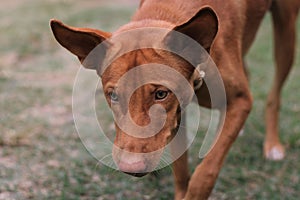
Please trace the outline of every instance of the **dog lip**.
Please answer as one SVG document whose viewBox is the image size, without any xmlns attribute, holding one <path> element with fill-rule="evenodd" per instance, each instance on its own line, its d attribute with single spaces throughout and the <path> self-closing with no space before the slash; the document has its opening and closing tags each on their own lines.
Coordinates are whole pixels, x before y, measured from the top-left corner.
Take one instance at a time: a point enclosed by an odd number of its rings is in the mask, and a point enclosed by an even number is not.
<svg viewBox="0 0 300 200">
<path fill-rule="evenodd" d="M 135 167 L 138 167 L 139 164 L 140 166 L 141 167 L 140 163 L 141 165 L 140 161 L 139 163 L 127 164 L 124 165 L 124 162 L 123 164 L 119 164 L 119 170 L 126 174 L 136 177 L 142 177 L 148 174 L 148 172 L 146 170 L 146 166 L 143 163 L 142 165 L 144 165 L 142 168 L 137 168 Z"/>
<path fill-rule="evenodd" d="M 137 177 L 139 178 L 144 176 L 148 174 L 147 172 L 143 173 L 137 173 L 123 172 L 125 173 L 132 176 Z"/>
<path fill-rule="evenodd" d="M 130 162 L 122 161 L 118 163 L 119 170 L 124 172 L 127 173 L 134 173 L 132 174 L 139 173 L 143 173 L 145 172 L 147 167 L 144 161 L 140 160 L 141 161 Z M 130 161 L 129 158 L 128 160 Z"/>
</svg>

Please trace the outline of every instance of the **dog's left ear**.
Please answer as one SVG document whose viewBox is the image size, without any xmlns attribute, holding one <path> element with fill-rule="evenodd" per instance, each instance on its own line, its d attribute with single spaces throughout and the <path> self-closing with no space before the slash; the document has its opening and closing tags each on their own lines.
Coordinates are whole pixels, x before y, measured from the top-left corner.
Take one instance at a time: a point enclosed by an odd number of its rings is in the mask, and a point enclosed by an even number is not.
<svg viewBox="0 0 300 200">
<path fill-rule="evenodd" d="M 210 50 L 210 48 L 215 38 L 218 31 L 218 19 L 215 13 L 212 8 L 208 7 L 202 7 L 192 18 L 180 25 L 175 27 L 174 28 L 173 30 L 181 33 L 186 35 L 190 37 L 194 40 L 197 41 L 208 53 Z M 177 37 L 171 32 L 167 35 L 166 40 L 168 46 L 172 49 L 172 45 L 175 48 L 184 49 L 188 48 L 187 45 L 192 46 L 187 42 L 183 41 L 179 42 Z"/>
</svg>

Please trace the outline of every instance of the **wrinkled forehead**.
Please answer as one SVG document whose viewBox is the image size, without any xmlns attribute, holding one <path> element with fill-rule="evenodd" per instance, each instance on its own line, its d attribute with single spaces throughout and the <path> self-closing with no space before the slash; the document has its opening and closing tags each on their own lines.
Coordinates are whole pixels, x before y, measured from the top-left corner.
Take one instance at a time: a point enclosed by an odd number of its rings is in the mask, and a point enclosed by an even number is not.
<svg viewBox="0 0 300 200">
<path fill-rule="evenodd" d="M 105 58 L 101 67 L 101 74 L 104 78 L 114 79 L 109 81 L 115 82 L 117 78 L 118 79 L 132 68 L 147 64 L 162 63 L 163 57 L 161 49 L 162 50 L 166 48 L 163 45 L 163 39 L 167 32 L 165 29 L 157 29 L 153 30 L 153 28 L 138 28 L 122 32 L 118 32 L 113 35 L 107 42 L 110 44 L 107 50 Z M 139 71 L 134 73 L 140 76 L 145 73 Z"/>
<path fill-rule="evenodd" d="M 132 30 L 128 30 L 114 33 L 111 38 L 110 38 L 106 41 L 111 44 L 110 48 L 108 50 L 106 60 L 107 63 L 112 62 L 114 59 L 130 52 L 139 50 L 144 49 L 166 49 L 166 48 L 164 40 L 169 31 L 168 29 L 156 28 L 151 27 L 153 28 L 136 28 Z"/>
<path fill-rule="evenodd" d="M 169 29 L 160 28 L 154 27 L 150 27 L 136 28 L 128 30 L 124 27 L 125 30 L 122 28 L 114 33 L 111 38 L 107 39 L 106 43 L 107 42 L 109 47 L 106 52 L 106 55 L 104 61 L 104 68 L 112 63 L 117 59 L 131 52 L 135 52 L 136 54 L 141 53 L 148 53 L 143 57 L 149 59 L 149 51 L 142 51 L 145 49 L 168 50 L 168 47 L 166 46 L 164 41 L 166 36 L 170 31 Z M 156 53 L 152 50 L 152 54 Z M 140 58 L 140 56 L 136 58 Z"/>
<path fill-rule="evenodd" d="M 114 85 L 119 84 L 135 87 L 149 83 L 162 85 L 172 89 L 176 88 L 185 80 L 189 79 L 189 77 L 194 68 L 186 61 L 176 54 L 170 52 L 165 43 L 165 39 L 170 30 L 158 28 L 137 28 L 137 29 L 126 31 L 113 35 L 113 37 L 109 39 L 110 47 L 107 51 L 101 75 L 102 75 L 102 81 L 104 85 L 108 83 Z M 124 81 L 121 84 L 120 81 Z"/>
<path fill-rule="evenodd" d="M 142 48 L 164 48 L 163 44 L 164 42 L 163 41 L 170 32 L 171 30 L 170 28 L 149 26 L 149 27 L 142 26 L 137 23 L 131 23 L 122 27 L 115 32 L 114 32 L 112 36 L 109 40 L 113 43 L 117 43 L 122 45 L 124 50 L 134 50 Z M 125 46 L 126 49 L 124 49 Z"/>
<path fill-rule="evenodd" d="M 174 89 L 179 86 L 177 85 L 187 79 L 183 74 L 179 72 L 178 67 L 182 65 L 181 61 L 169 62 L 173 59 L 168 59 L 164 57 L 170 57 L 167 52 L 159 51 L 152 49 L 141 49 L 126 54 L 117 59 L 103 72 L 102 76 L 102 80 L 104 85 L 109 84 L 115 87 L 122 85 L 126 85 L 126 87 L 134 87 L 136 88 L 143 85 L 150 84 L 162 85 L 170 89 Z"/>
</svg>

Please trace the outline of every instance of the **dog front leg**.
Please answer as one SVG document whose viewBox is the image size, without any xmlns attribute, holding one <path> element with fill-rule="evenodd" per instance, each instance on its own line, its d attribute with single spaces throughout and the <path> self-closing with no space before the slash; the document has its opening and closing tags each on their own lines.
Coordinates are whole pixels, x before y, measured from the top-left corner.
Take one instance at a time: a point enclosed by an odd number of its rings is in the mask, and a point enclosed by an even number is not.
<svg viewBox="0 0 300 200">
<path fill-rule="evenodd" d="M 175 195 L 174 199 L 177 200 L 182 200 L 184 197 L 186 193 L 188 185 L 189 178 L 188 161 L 187 141 L 186 126 L 186 118 L 184 113 L 183 116 L 182 120 L 181 118 L 181 122 L 177 135 L 178 139 L 174 140 L 174 141 L 171 145 L 171 150 L 172 156 L 173 156 L 177 157 L 178 153 L 185 152 L 177 159 L 176 159 L 172 165 L 173 171 L 175 190 Z"/>
<path fill-rule="evenodd" d="M 175 190 L 175 195 L 174 199 L 177 200 L 182 200 L 184 197 L 186 193 L 188 186 L 189 177 L 188 166 L 188 155 L 187 150 L 185 153 L 174 162 L 172 166 L 173 167 L 173 171 Z"/>
<path fill-rule="evenodd" d="M 203 160 L 200 165 L 198 165 L 193 174 L 189 183 L 187 193 L 184 199 L 187 200 L 200 200 L 208 198 L 213 188 L 218 175 L 226 155 L 230 147 L 236 138 L 244 123 L 251 109 L 252 101 L 250 96 L 246 97 L 237 97 L 229 103 L 226 110 L 226 114 L 223 128 L 221 128 L 221 133 L 216 143 L 212 149 L 208 154 Z"/>
</svg>

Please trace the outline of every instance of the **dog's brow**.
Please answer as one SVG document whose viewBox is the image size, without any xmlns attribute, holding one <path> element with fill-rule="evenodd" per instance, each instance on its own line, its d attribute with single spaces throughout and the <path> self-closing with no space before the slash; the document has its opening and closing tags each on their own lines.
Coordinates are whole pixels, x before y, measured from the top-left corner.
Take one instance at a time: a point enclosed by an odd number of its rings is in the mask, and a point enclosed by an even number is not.
<svg viewBox="0 0 300 200">
<path fill-rule="evenodd" d="M 105 91 L 109 89 L 116 89 L 117 87 L 117 85 L 112 83 L 113 82 L 108 82 L 104 87 L 104 89 Z"/>
</svg>

